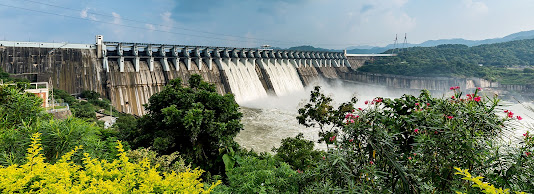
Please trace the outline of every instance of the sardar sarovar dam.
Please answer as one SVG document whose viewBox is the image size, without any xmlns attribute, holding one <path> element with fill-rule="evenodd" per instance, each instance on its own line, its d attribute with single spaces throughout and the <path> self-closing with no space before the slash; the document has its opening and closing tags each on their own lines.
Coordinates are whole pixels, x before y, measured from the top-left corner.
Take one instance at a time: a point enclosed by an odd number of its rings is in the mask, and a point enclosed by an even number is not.
<svg viewBox="0 0 534 194">
<path fill-rule="evenodd" d="M 480 86 L 481 82 L 476 80 L 447 78 L 439 79 L 415 78 L 369 74 L 356 71 L 366 61 L 372 60 L 377 57 L 389 57 L 385 55 L 353 55 L 342 52 L 325 52 L 247 48 L 219 47 L 139 43 L 111 42 L 104 41 L 102 36 L 96 36 L 96 44 L 80 44 L 0 41 L 0 65 L 3 70 L 17 77 L 23 77 L 35 81 L 49 82 L 52 87 L 61 89 L 73 94 L 88 90 L 95 91 L 110 99 L 114 107 L 123 112 L 141 115 L 146 113 L 143 106 L 153 94 L 159 92 L 169 80 L 177 78 L 187 81 L 192 74 L 199 74 L 205 80 L 215 85 L 219 94 L 233 93 L 239 103 L 274 95 L 279 96 L 298 91 L 320 79 L 333 80 L 345 80 L 377 84 L 384 84 L 394 88 L 444 90 L 453 85 L 466 86 L 462 88 Z"/>
</svg>

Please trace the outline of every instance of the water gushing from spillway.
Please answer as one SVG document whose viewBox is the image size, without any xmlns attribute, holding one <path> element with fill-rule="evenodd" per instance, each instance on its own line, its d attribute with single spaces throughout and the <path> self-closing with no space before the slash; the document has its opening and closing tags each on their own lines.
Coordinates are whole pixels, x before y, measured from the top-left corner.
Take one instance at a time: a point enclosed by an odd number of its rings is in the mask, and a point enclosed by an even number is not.
<svg viewBox="0 0 534 194">
<path fill-rule="evenodd" d="M 221 63 L 226 74 L 230 88 L 235 97 L 236 102 L 241 103 L 265 97 L 267 97 L 267 93 L 260 80 L 256 71 L 254 63 L 246 59 L 239 60 L 226 60 Z"/>
<path fill-rule="evenodd" d="M 272 59 L 267 61 L 263 65 L 263 67 L 266 71 L 269 76 L 271 82 L 275 93 L 279 96 L 287 95 L 291 93 L 304 90 L 303 85 L 295 66 L 287 60 L 278 60 Z"/>
</svg>

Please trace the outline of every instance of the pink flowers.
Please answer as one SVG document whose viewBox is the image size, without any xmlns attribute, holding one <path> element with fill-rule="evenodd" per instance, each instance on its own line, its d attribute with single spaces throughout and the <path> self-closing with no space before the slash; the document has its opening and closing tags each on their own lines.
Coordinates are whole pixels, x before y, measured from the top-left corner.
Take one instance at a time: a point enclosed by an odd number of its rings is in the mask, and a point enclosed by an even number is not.
<svg viewBox="0 0 534 194">
<path fill-rule="evenodd" d="M 373 165 L 375 163 L 372 161 L 370 161 L 370 164 Z"/>
<path fill-rule="evenodd" d="M 530 152 L 525 152 L 526 156 L 528 157 L 532 154 Z"/>
<path fill-rule="evenodd" d="M 365 103 L 366 105 L 370 102 L 366 100 L 364 103 Z"/>
<path fill-rule="evenodd" d="M 346 122 L 346 124 L 353 123 L 355 122 L 355 119 L 359 118 L 359 115 L 355 115 L 351 113 L 347 113 L 345 116 Z"/>
<path fill-rule="evenodd" d="M 483 90 L 479 87 L 477 87 L 477 91 L 481 91 Z"/>
<path fill-rule="evenodd" d="M 461 88 L 458 86 L 454 86 L 449 88 L 451 89 L 449 90 L 455 90 Z"/>
<path fill-rule="evenodd" d="M 474 98 L 474 101 L 479 102 L 480 102 L 481 98 L 482 97 L 478 96 Z"/>
<path fill-rule="evenodd" d="M 507 115 L 509 118 L 513 118 L 514 114 L 513 112 L 509 111 L 508 111 Z"/>
<path fill-rule="evenodd" d="M 413 159 L 411 158 L 413 157 L 408 157 L 409 160 Z"/>
<path fill-rule="evenodd" d="M 508 110 L 504 110 L 504 113 L 507 113 L 507 117 L 509 118 L 513 118 L 514 117 L 514 113 L 513 112 Z M 520 116 L 516 116 L 516 119 L 520 120 L 524 119 Z"/>
<path fill-rule="evenodd" d="M 351 139 L 348 141 L 352 143 L 352 142 L 355 140 Z"/>
<path fill-rule="evenodd" d="M 420 104 L 419 103 L 415 103 L 415 106 L 419 106 Z"/>
<path fill-rule="evenodd" d="M 416 133 L 418 133 L 419 129 L 416 128 L 414 131 Z"/>
<path fill-rule="evenodd" d="M 328 139 L 332 142 L 336 140 L 336 136 L 335 135 L 331 137 Z"/>
<path fill-rule="evenodd" d="M 523 136 L 528 137 L 529 137 L 529 133 L 527 132 L 523 134 Z"/>
<path fill-rule="evenodd" d="M 453 119 L 454 117 L 453 116 L 449 116 L 445 115 L 448 119 Z"/>
</svg>

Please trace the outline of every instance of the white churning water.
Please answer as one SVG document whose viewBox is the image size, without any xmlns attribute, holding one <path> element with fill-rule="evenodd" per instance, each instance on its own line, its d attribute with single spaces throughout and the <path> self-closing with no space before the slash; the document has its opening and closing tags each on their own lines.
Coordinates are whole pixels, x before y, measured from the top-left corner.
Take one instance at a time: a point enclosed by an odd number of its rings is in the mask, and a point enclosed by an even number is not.
<svg viewBox="0 0 534 194">
<path fill-rule="evenodd" d="M 240 104 L 244 115 L 242 121 L 245 129 L 239 133 L 235 139 L 239 144 L 248 149 L 253 149 L 259 152 L 271 152 L 272 147 L 279 147 L 282 139 L 289 137 L 294 137 L 299 133 L 303 133 L 305 138 L 312 141 L 317 142 L 319 129 L 315 128 L 307 128 L 299 124 L 295 117 L 298 116 L 298 108 L 302 107 L 308 101 L 310 92 L 314 87 L 307 87 L 299 91 L 295 91 L 283 96 L 269 96 Z M 342 84 L 334 84 L 316 83 L 322 86 L 322 92 L 332 97 L 336 103 L 341 103 L 349 100 L 355 95 L 359 100 L 355 107 L 365 107 L 364 101 L 371 100 L 375 97 L 397 98 L 406 93 L 414 95 L 418 95 L 419 91 L 394 90 L 381 86 L 358 83 L 350 84 L 346 83 Z M 512 110 L 516 115 L 524 118 L 520 121 L 515 120 L 508 123 L 511 130 L 502 134 L 504 139 L 508 139 L 515 143 L 521 139 L 523 133 L 528 130 L 532 132 L 534 119 L 530 117 L 534 113 L 528 110 L 522 105 L 509 102 L 503 102 L 503 105 L 496 110 L 504 117 L 503 110 Z M 316 147 L 320 149 L 326 149 L 325 145 L 316 143 Z M 435 97 L 441 97 L 443 94 L 434 94 Z M 445 93 L 444 96 L 450 96 L 452 93 Z M 526 103 L 527 106 L 532 106 L 532 103 Z"/>
<path fill-rule="evenodd" d="M 297 71 L 295 66 L 288 61 L 290 60 L 271 59 L 263 63 L 263 67 L 266 71 L 273 86 L 275 92 L 278 96 L 282 96 L 290 94 L 290 93 L 304 90 L 304 88 Z"/>
<path fill-rule="evenodd" d="M 221 62 L 221 65 L 225 71 L 226 75 L 228 78 L 229 85 L 234 95 L 237 102 L 241 103 L 265 97 L 267 97 L 267 93 L 260 80 L 256 71 L 254 62 L 252 62 L 247 59 L 240 59 L 238 60 L 225 60 Z"/>
</svg>

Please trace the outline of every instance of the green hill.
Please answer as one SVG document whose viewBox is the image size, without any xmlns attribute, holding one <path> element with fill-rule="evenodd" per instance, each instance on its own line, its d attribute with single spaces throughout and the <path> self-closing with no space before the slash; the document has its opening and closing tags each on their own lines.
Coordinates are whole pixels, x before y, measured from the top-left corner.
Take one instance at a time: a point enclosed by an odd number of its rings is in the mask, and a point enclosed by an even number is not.
<svg viewBox="0 0 534 194">
<path fill-rule="evenodd" d="M 440 45 L 433 47 L 414 47 L 402 50 L 399 52 L 397 57 L 391 57 L 379 58 L 373 62 L 367 63 L 357 70 L 365 72 L 381 73 L 412 76 L 434 76 L 457 77 L 479 77 L 507 84 L 534 84 L 534 74 L 532 68 L 534 65 L 534 39 L 528 39 L 469 47 L 465 45 L 455 44 Z M 389 53 L 392 51 L 387 51 L 384 53 Z"/>
</svg>

